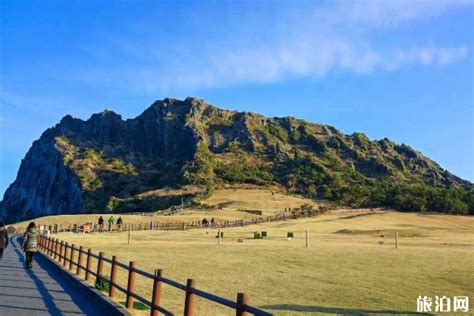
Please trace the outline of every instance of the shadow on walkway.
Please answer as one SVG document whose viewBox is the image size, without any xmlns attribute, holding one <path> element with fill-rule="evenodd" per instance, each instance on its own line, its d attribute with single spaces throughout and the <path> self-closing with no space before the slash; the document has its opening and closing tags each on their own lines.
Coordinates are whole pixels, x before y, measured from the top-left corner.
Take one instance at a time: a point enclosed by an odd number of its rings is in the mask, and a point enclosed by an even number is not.
<svg viewBox="0 0 474 316">
<path fill-rule="evenodd" d="M 7 260 L 0 262 L 0 298 L 2 298 L 0 305 L 0 315 L 2 315 L 2 309 L 20 315 L 32 315 L 46 313 L 53 316 L 66 315 L 108 315 L 107 311 L 100 305 L 91 300 L 91 297 L 69 280 L 57 272 L 57 266 L 39 253 L 34 256 L 33 269 L 25 269 L 25 256 L 20 247 L 20 238 L 14 236 L 11 240 L 11 246 L 10 255 Z"/>
<path fill-rule="evenodd" d="M 35 274 L 32 269 L 26 269 L 28 276 L 32 279 L 41 295 L 44 302 L 47 308 L 49 313 L 53 316 L 62 315 L 61 310 L 57 306 L 51 294 L 46 287 L 43 282 Z M 21 264 L 25 267 L 25 258 L 23 253 L 16 247 L 14 249 L 18 255 L 20 259 Z M 37 262 L 42 260 L 36 260 Z"/>
</svg>

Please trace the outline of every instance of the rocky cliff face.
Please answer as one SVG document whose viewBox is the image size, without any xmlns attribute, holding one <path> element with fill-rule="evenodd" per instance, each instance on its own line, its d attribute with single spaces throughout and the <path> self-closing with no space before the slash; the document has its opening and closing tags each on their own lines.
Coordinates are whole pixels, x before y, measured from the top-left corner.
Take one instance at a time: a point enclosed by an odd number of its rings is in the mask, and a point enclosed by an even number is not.
<svg viewBox="0 0 474 316">
<path fill-rule="evenodd" d="M 471 184 L 453 175 L 408 146 L 395 144 L 389 140 L 371 141 L 362 133 L 345 135 L 333 127 L 291 118 L 267 118 L 258 114 L 222 110 L 192 97 L 182 101 L 171 99 L 157 101 L 136 118 L 124 120 L 114 112 L 108 111 L 93 115 L 86 121 L 66 116 L 54 127 L 46 131 L 33 145 L 23 160 L 17 177 L 6 192 L 0 206 L 0 219 L 13 222 L 45 215 L 103 211 L 107 208 L 123 211 L 132 210 L 150 211 L 157 208 L 155 203 L 141 203 L 141 193 L 167 187 L 195 184 L 209 187 L 228 182 L 234 183 L 275 184 L 292 192 L 297 192 L 316 198 L 337 198 L 338 191 L 353 183 L 370 183 L 380 178 L 399 183 L 421 183 L 432 186 L 448 187 L 471 186 Z"/>
<path fill-rule="evenodd" d="M 9 221 L 13 221 L 45 215 L 64 214 L 71 214 L 76 212 L 81 209 L 82 203 L 82 195 L 80 183 L 74 173 L 64 165 L 63 158 L 60 151 L 56 148 L 54 139 L 46 133 L 41 139 L 35 142 L 21 163 L 17 178 L 10 186 L 6 192 L 0 208 L 0 216 Z"/>
</svg>

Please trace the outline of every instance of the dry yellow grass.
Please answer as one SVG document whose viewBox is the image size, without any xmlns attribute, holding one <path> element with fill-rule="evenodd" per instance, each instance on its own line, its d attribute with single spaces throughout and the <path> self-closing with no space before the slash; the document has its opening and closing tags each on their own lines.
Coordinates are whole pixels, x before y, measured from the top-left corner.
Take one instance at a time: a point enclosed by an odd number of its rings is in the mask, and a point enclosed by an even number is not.
<svg viewBox="0 0 474 316">
<path fill-rule="evenodd" d="M 282 212 L 287 208 L 295 208 L 305 204 L 316 206 L 317 204 L 313 200 L 297 196 L 293 196 L 280 193 L 276 190 L 262 189 L 221 189 L 216 191 L 202 203 L 213 206 L 220 206 L 224 209 L 231 210 L 262 210 L 266 216 Z"/>
<path fill-rule="evenodd" d="M 214 229 L 198 229 L 186 231 L 149 231 L 133 232 L 132 245 L 127 245 L 127 233 L 110 233 L 85 235 L 66 233 L 54 236 L 73 243 L 92 248 L 95 252 L 103 251 L 109 256 L 116 254 L 121 262 L 135 261 L 138 267 L 150 272 L 157 268 L 162 268 L 166 277 L 185 283 L 187 278 L 196 279 L 198 288 L 235 300 L 236 292 L 247 292 L 250 296 L 252 305 L 263 308 L 278 315 L 385 312 L 390 313 L 415 312 L 417 295 L 448 295 L 467 295 L 474 300 L 474 218 L 444 215 L 421 215 L 408 213 L 360 211 L 336 211 L 312 218 L 226 229 L 222 245 L 218 247 Z M 163 290 L 162 306 L 178 314 L 182 312 L 185 294 L 166 285 Z M 232 311 L 217 304 L 198 299 L 198 315 L 231 315 Z M 138 293 L 148 298 L 151 294 L 151 282 L 139 276 L 137 286 Z M 267 231 L 269 239 L 259 240 L 252 239 L 253 231 Z M 400 232 L 400 248 L 395 250 L 393 238 L 388 236 L 394 231 Z M 305 248 L 304 232 L 307 228 L 310 233 L 310 246 Z M 126 273 L 120 272 L 119 281 L 122 286 L 126 286 Z M 291 241 L 286 238 L 287 231 L 296 235 Z M 377 245 L 383 238 L 385 245 Z M 242 244 L 236 241 L 242 237 Z"/>
</svg>

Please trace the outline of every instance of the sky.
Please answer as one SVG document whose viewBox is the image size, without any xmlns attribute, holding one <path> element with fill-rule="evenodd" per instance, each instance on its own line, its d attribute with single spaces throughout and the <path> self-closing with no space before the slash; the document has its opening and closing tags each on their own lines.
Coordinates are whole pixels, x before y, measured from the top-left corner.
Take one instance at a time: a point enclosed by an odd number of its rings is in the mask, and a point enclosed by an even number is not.
<svg viewBox="0 0 474 316">
<path fill-rule="evenodd" d="M 333 125 L 347 134 L 362 132 L 372 139 L 388 138 L 396 142 L 410 145 L 460 177 L 474 182 L 474 4 L 469 1 L 262 1 L 66 1 L 4 1 L 0 1 L 0 197 L 15 178 L 21 161 L 32 144 L 44 130 L 55 125 L 66 113 L 84 119 L 107 108 L 127 118 L 135 117 L 156 100 L 171 97 L 179 99 L 194 96 L 226 109 L 257 112 L 269 116 L 292 116 L 314 122 Z"/>
</svg>

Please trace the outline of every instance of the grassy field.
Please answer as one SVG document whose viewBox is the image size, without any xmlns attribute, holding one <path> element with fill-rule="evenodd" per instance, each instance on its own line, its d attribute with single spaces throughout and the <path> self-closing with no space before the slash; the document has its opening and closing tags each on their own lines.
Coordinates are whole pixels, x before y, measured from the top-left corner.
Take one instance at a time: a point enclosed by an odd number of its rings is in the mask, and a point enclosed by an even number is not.
<svg viewBox="0 0 474 316">
<path fill-rule="evenodd" d="M 234 300 L 237 292 L 249 293 L 251 304 L 279 315 L 288 315 L 370 313 L 411 313 L 416 311 L 416 299 L 418 295 L 446 295 L 451 297 L 457 295 L 469 295 L 472 303 L 474 299 L 474 218 L 444 215 L 422 215 L 410 213 L 357 211 L 340 210 L 311 218 L 269 223 L 225 230 L 223 244 L 218 246 L 215 236 L 217 230 L 201 229 L 185 231 L 149 231 L 133 232 L 132 245 L 127 245 L 127 233 L 111 233 L 84 235 L 65 233 L 55 236 L 70 242 L 92 248 L 94 252 L 103 251 L 109 256 L 116 255 L 121 262 L 135 261 L 138 267 L 150 272 L 157 268 L 162 268 L 166 277 L 185 283 L 187 278 L 195 279 L 199 288 Z M 163 289 L 162 305 L 177 314 L 182 313 L 184 294 L 165 285 Z M 198 315 L 231 315 L 233 311 L 199 299 L 197 303 Z M 151 294 L 151 283 L 138 277 L 138 292 L 148 298 Z M 269 239 L 253 240 L 253 231 L 267 231 Z M 396 230 L 400 235 L 400 248 L 395 250 L 393 236 Z M 126 274 L 122 271 L 119 275 L 119 284 L 126 286 Z M 309 230 L 310 246 L 305 248 L 305 230 Z M 288 232 L 293 232 L 296 237 L 288 241 L 286 237 Z M 384 245 L 378 245 L 384 239 Z"/>
</svg>

